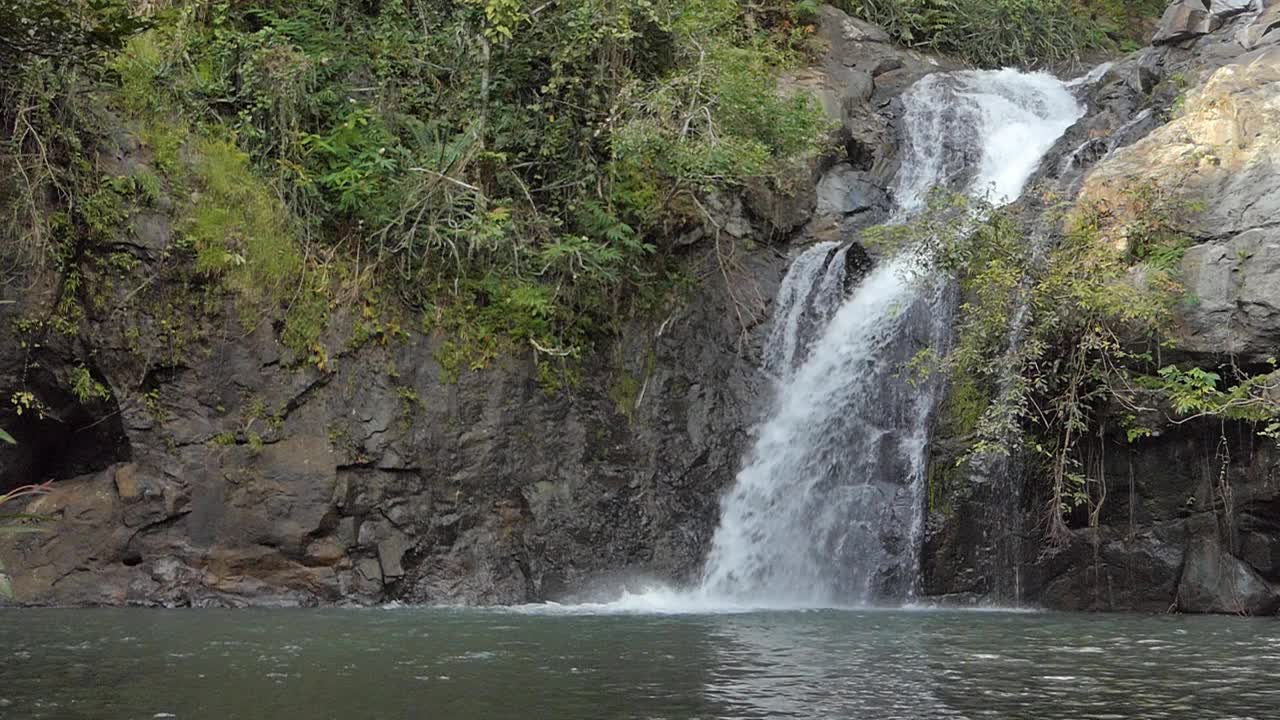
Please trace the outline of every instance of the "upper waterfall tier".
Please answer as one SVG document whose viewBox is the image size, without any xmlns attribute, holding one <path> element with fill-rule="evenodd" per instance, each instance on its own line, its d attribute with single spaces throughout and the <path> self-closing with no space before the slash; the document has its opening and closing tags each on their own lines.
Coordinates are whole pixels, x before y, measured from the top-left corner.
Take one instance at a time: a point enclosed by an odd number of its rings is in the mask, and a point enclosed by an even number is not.
<svg viewBox="0 0 1280 720">
<path fill-rule="evenodd" d="M 938 187 L 965 191 L 971 195 L 986 195 L 996 205 L 1016 199 L 1048 150 L 1070 126 L 1084 115 L 1084 110 L 1066 84 L 1051 75 L 1006 69 L 995 71 L 973 71 L 933 74 L 922 79 L 903 96 L 905 109 L 901 135 L 901 164 L 894 186 L 894 198 L 901 212 L 916 212 L 926 203 L 929 192 Z"/>
</svg>

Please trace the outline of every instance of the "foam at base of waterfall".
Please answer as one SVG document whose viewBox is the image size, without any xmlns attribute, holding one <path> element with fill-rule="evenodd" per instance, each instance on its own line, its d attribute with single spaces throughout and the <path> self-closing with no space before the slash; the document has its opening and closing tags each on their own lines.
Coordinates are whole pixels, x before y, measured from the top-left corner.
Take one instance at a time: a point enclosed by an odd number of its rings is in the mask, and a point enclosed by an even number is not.
<svg viewBox="0 0 1280 720">
<path fill-rule="evenodd" d="M 791 603 L 751 602 L 715 596 L 696 588 L 684 590 L 660 584 L 631 591 L 624 591 L 612 599 L 595 602 L 569 603 L 549 602 L 490 608 L 495 611 L 521 614 L 555 616 L 608 615 L 731 615 L 735 614 L 814 611 L 869 612 L 890 610 L 914 612 L 956 612 L 1034 613 L 1043 611 L 1036 608 L 993 606 L 958 606 L 934 603 L 886 604 L 882 605 L 862 604 L 851 605 Z"/>
<path fill-rule="evenodd" d="M 705 593 L 697 589 L 682 590 L 662 585 L 655 585 L 635 591 L 624 591 L 616 598 L 608 601 L 565 604 L 557 603 L 544 603 L 515 606 L 511 610 L 524 613 L 577 615 L 586 614 L 655 614 L 659 615 L 726 614 L 772 611 L 785 611 L 813 609 L 811 605 L 795 604 L 746 603 Z"/>
</svg>

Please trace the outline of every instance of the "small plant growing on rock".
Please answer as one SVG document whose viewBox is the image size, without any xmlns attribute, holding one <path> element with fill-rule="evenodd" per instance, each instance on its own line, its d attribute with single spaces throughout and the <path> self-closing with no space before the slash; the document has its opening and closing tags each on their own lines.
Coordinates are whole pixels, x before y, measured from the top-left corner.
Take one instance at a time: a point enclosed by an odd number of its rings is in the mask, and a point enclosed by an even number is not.
<svg viewBox="0 0 1280 720">
<path fill-rule="evenodd" d="M 84 404 L 111 399 L 111 392 L 107 387 L 93 378 L 89 370 L 83 365 L 79 365 L 72 372 L 72 393 L 80 403 Z"/>
<path fill-rule="evenodd" d="M 16 414 L 20 416 L 26 413 L 35 413 L 38 417 L 43 418 L 45 413 L 45 407 L 42 401 L 31 392 L 23 390 L 13 392 L 9 400 Z"/>
</svg>

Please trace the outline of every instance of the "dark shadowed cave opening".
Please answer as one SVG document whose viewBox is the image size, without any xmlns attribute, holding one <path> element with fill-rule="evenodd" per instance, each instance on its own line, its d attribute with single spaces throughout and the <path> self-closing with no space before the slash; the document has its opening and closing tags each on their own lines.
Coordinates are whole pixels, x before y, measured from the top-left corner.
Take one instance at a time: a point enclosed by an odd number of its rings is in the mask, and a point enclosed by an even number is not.
<svg viewBox="0 0 1280 720">
<path fill-rule="evenodd" d="M 3 418 L 3 425 L 18 444 L 0 446 L 0 494 L 23 485 L 64 480 L 103 470 L 118 462 L 128 461 L 131 457 L 131 450 L 116 403 L 111 400 L 87 407 L 63 391 L 43 390 L 38 394 L 47 408 L 42 414 L 31 409 L 21 415 L 10 413 Z"/>
<path fill-rule="evenodd" d="M 866 171 L 872 170 L 876 159 L 874 150 L 866 143 L 845 132 L 843 139 L 847 161 L 855 170 Z"/>
</svg>

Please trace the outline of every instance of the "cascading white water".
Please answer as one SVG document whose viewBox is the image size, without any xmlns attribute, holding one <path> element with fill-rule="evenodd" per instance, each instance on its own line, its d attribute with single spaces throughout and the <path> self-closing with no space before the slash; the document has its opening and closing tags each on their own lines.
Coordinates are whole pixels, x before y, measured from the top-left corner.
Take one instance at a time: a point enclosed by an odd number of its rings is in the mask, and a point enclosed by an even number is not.
<svg viewBox="0 0 1280 720">
<path fill-rule="evenodd" d="M 795 260 L 778 294 L 764 366 L 776 383 L 776 402 L 723 505 L 721 518 L 705 568 L 699 595 L 739 606 L 828 606 L 908 599 L 914 593 L 923 520 L 923 485 L 928 423 L 937 390 L 930 384 L 913 385 L 897 375 L 901 365 L 919 349 L 945 337 L 948 314 L 936 286 L 910 281 L 906 256 L 884 261 L 845 299 L 843 249 L 826 242 L 809 249 Z M 898 221 L 920 210 L 934 187 L 962 189 L 1001 204 L 1017 197 L 1047 150 L 1084 111 L 1065 85 L 1050 75 L 1003 70 L 934 74 L 920 81 L 904 96 L 902 163 L 894 187 Z"/>
<path fill-rule="evenodd" d="M 902 262 L 885 263 L 868 275 L 848 301 L 841 305 L 812 346 L 808 359 L 782 379 L 774 412 L 759 430 L 753 449 L 726 500 L 704 576 L 703 591 L 739 602 L 773 605 L 827 605 L 865 598 L 875 571 L 885 564 L 881 533 L 887 527 L 899 528 L 911 519 L 890 517 L 911 505 L 910 487 L 866 481 L 869 472 L 888 465 L 905 474 L 913 472 L 914 443 L 900 432 L 919 414 L 919 408 L 901 407 L 884 391 L 885 369 L 905 323 L 914 288 L 902 279 Z"/>
<path fill-rule="evenodd" d="M 989 200 L 998 204 L 1016 199 L 1043 157 L 1065 130 L 1084 114 L 1084 109 L 1063 82 L 1046 73 L 1028 73 L 1007 69 L 995 71 L 973 71 L 935 74 L 924 77 L 903 96 L 902 163 L 895 182 L 894 195 L 901 215 L 918 211 L 926 203 L 929 192 L 936 187 L 963 189 L 972 194 L 989 193 Z"/>
<path fill-rule="evenodd" d="M 819 330 L 839 307 L 844 274 L 844 255 L 848 248 L 835 242 L 823 242 L 815 245 L 793 261 L 779 289 L 775 302 L 776 310 L 762 364 L 762 369 L 776 381 L 782 381 L 790 377 L 803 358 L 805 339 L 813 336 L 815 324 Z"/>
<path fill-rule="evenodd" d="M 814 245 L 795 258 L 778 292 L 762 368 L 775 384 L 774 404 L 723 503 L 721 517 L 698 587 L 683 591 L 659 586 L 606 603 L 554 607 L 566 612 L 710 612 L 760 608 L 848 606 L 909 600 L 916 589 L 923 520 L 924 474 L 929 422 L 938 388 L 930 383 L 912 385 L 899 372 L 918 350 L 944 341 L 951 320 L 945 284 L 913 281 L 910 255 L 887 259 L 861 278 L 850 277 L 847 261 L 851 245 L 827 242 Z M 1084 112 L 1065 84 L 1049 75 L 1003 70 L 931 74 L 903 95 L 900 168 L 893 187 L 898 222 L 920 211 L 936 186 L 965 191 L 997 203 L 1015 200 L 1049 148 Z"/>
</svg>

